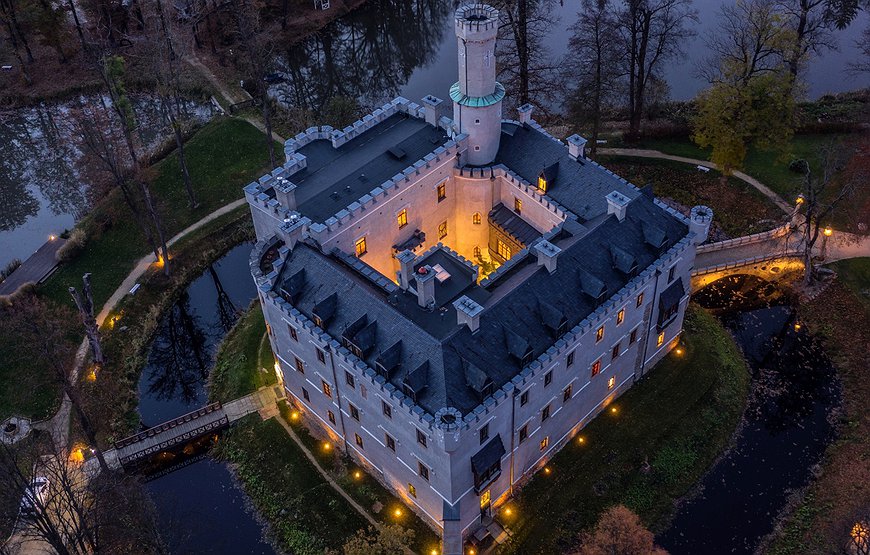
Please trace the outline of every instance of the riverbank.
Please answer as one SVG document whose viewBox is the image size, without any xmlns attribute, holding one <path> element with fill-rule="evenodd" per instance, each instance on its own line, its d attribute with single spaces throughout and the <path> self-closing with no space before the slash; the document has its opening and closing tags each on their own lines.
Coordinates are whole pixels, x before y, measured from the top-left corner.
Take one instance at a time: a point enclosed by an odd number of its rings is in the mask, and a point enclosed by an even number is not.
<svg viewBox="0 0 870 555">
<path fill-rule="evenodd" d="M 870 416 L 867 403 L 870 398 L 870 319 L 870 258 L 840 261 L 830 266 L 839 274 L 836 281 L 814 299 L 799 306 L 800 317 L 810 330 L 823 338 L 826 349 L 835 363 L 842 386 L 842 404 L 838 420 L 839 438 L 828 447 L 817 479 L 791 508 L 774 535 L 768 551 L 771 555 L 794 555 L 842 552 L 856 523 L 870 521 Z"/>
<path fill-rule="evenodd" d="M 603 509 L 615 504 L 624 504 L 640 515 L 643 521 L 654 528 L 662 528 L 674 508 L 674 501 L 687 493 L 727 446 L 743 412 L 749 390 L 750 375 L 745 362 L 733 340 L 718 321 L 704 310 L 693 305 L 688 312 L 680 349 L 674 351 L 644 378 L 587 426 L 550 461 L 548 473 L 540 473 L 533 477 L 516 498 L 504 505 L 497 517 L 513 534 L 504 552 L 513 553 L 563 552 L 576 546 L 578 534 L 594 525 Z"/>
</svg>

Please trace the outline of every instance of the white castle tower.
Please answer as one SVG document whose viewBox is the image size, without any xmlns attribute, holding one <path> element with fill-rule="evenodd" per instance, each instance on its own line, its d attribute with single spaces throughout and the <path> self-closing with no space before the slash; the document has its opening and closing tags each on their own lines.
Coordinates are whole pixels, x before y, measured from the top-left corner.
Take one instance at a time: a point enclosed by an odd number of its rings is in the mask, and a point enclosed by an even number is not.
<svg viewBox="0 0 870 555">
<path fill-rule="evenodd" d="M 505 88 L 496 81 L 495 45 L 498 28 L 498 10 L 488 5 L 475 4 L 459 7 L 455 15 L 455 30 L 458 41 L 458 57 L 459 79 L 450 89 L 450 95 L 454 103 L 454 124 L 460 132 L 469 135 L 468 148 L 465 163 L 472 165 L 486 165 L 493 161 L 498 150 L 501 130 L 502 102 L 505 95 Z"/>
</svg>

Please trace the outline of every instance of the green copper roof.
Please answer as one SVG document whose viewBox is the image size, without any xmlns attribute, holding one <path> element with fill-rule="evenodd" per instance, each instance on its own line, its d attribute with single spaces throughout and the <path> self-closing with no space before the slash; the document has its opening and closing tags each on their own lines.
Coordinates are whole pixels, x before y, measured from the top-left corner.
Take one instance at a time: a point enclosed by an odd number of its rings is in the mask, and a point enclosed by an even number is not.
<svg viewBox="0 0 870 555">
<path fill-rule="evenodd" d="M 472 107 L 485 107 L 493 105 L 503 100 L 505 96 L 505 88 L 500 82 L 495 82 L 495 90 L 492 94 L 481 97 L 474 97 L 463 95 L 460 90 L 459 82 L 455 82 L 451 87 L 449 93 L 452 100 L 460 105 Z"/>
</svg>

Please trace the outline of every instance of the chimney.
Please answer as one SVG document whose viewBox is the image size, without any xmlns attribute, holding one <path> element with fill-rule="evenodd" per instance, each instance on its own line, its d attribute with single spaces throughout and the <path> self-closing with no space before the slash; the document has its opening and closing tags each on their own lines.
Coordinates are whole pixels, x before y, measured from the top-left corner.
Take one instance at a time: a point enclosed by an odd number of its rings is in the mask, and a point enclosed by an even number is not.
<svg viewBox="0 0 870 555">
<path fill-rule="evenodd" d="M 437 128 L 439 123 L 438 111 L 439 112 L 438 108 L 443 102 L 442 100 L 431 95 L 427 95 L 422 99 L 422 103 L 424 106 L 425 121 L 432 126 Z"/>
<path fill-rule="evenodd" d="M 614 190 L 606 196 L 608 207 L 608 214 L 615 214 L 620 222 L 624 220 L 628 203 L 630 202 L 630 199 L 624 195 Z"/>
<path fill-rule="evenodd" d="M 517 109 L 518 113 L 518 119 L 521 124 L 525 124 L 529 123 L 532 119 L 532 115 L 534 108 L 533 104 L 527 103 L 522 105 Z"/>
<path fill-rule="evenodd" d="M 308 228 L 308 224 L 311 223 L 309 219 L 301 217 L 297 212 L 288 212 L 283 223 L 278 230 L 279 235 L 290 249 L 294 248 L 296 243 L 301 239 L 304 233 Z"/>
<path fill-rule="evenodd" d="M 280 175 L 276 180 L 274 187 L 276 195 L 276 199 L 282 206 L 288 210 L 293 211 L 297 209 L 295 194 L 296 185 Z"/>
<path fill-rule="evenodd" d="M 418 305 L 424 308 L 431 309 L 435 307 L 435 271 L 430 265 L 426 265 L 419 268 L 414 274 L 417 289 Z"/>
<path fill-rule="evenodd" d="M 457 313 L 457 325 L 467 325 L 471 332 L 474 333 L 478 331 L 479 327 L 480 316 L 484 309 L 481 305 L 471 299 L 464 295 L 452 303 Z"/>
<path fill-rule="evenodd" d="M 556 269 L 557 258 L 562 249 L 545 240 L 542 240 L 535 244 L 533 249 L 537 257 L 537 266 L 545 266 L 549 273 L 552 274 Z"/>
<path fill-rule="evenodd" d="M 395 256 L 400 264 L 400 269 L 397 273 L 399 284 L 402 290 L 406 290 L 410 287 L 410 283 L 413 275 L 413 265 L 416 259 L 416 257 L 411 250 L 405 250 Z"/>
<path fill-rule="evenodd" d="M 588 141 L 586 139 L 577 134 L 575 134 L 570 136 L 566 139 L 568 143 L 569 156 L 574 160 L 583 159 L 585 158 L 585 145 Z"/>
</svg>

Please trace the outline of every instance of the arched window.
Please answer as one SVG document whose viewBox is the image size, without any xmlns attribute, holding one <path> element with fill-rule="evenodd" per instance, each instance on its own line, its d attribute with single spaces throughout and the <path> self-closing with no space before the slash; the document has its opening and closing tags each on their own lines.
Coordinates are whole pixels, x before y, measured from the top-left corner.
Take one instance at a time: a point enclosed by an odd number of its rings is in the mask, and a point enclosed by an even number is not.
<svg viewBox="0 0 870 555">
<path fill-rule="evenodd" d="M 473 253 L 476 258 L 480 258 L 482 254 L 481 252 L 481 248 L 479 246 L 475 246 L 473 249 Z"/>
<path fill-rule="evenodd" d="M 481 215 L 479 212 L 475 212 L 472 217 L 473 223 L 475 225 L 480 225 L 482 221 Z"/>
</svg>

